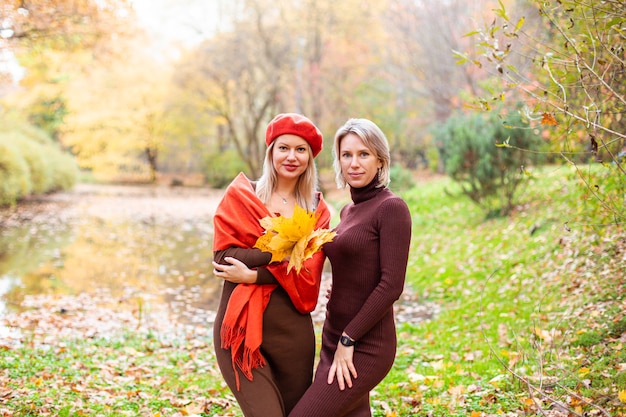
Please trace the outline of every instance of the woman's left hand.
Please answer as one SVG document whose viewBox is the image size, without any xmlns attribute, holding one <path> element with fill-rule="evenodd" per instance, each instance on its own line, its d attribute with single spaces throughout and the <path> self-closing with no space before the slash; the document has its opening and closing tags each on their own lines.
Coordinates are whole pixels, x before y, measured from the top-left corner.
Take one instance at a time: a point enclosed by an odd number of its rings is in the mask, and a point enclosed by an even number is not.
<svg viewBox="0 0 626 417">
<path fill-rule="evenodd" d="M 242 283 L 247 284 L 252 284 L 256 282 L 257 278 L 257 272 L 248 268 L 244 263 L 235 258 L 229 257 L 225 257 L 223 260 L 229 264 L 219 264 L 213 261 L 214 270 L 213 273 L 216 277 L 238 284 Z"/>
<path fill-rule="evenodd" d="M 352 388 L 352 378 L 357 378 L 357 374 L 356 369 L 353 363 L 354 346 L 347 347 L 339 343 L 335 352 L 334 358 L 329 372 L 327 381 L 330 386 L 333 382 L 336 375 L 340 390 L 344 390 L 346 385 L 350 388 Z"/>
</svg>

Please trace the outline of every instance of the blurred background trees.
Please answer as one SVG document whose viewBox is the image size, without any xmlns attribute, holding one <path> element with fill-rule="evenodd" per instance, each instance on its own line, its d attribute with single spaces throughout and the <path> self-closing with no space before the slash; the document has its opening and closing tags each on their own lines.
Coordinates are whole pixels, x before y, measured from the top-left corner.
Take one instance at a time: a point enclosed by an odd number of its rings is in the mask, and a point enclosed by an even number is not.
<svg viewBox="0 0 626 417">
<path fill-rule="evenodd" d="M 146 11 L 130 0 L 28 1 L 5 1 L 0 8 L 0 59 L 4 77 L 0 92 L 0 112 L 20 118 L 46 132 L 55 143 L 74 156 L 84 177 L 98 180 L 185 183 L 191 176 L 210 186 L 223 187 L 241 170 L 251 177 L 259 176 L 263 157 L 265 124 L 278 112 L 293 111 L 307 114 L 322 130 L 329 150 L 335 130 L 349 117 L 366 117 L 376 121 L 389 136 L 399 179 L 403 170 L 425 169 L 451 175 L 460 160 L 472 172 L 484 172 L 483 180 L 474 185 L 473 200 L 485 202 L 492 195 L 496 172 L 527 173 L 514 182 L 503 181 L 496 188 L 525 179 L 538 159 L 523 151 L 542 152 L 542 161 L 577 164 L 600 161 L 610 165 L 607 171 L 617 204 L 624 182 L 624 171 L 617 158 L 624 144 L 624 2 L 537 2 L 533 0 L 427 2 L 422 0 L 312 1 L 214 0 L 208 10 L 194 0 L 182 2 L 157 1 L 153 7 L 165 7 L 163 17 L 151 27 L 140 24 Z M 189 9 L 185 28 L 195 35 L 192 41 L 181 41 L 172 25 L 173 14 Z M 461 144 L 470 137 L 482 140 L 481 150 L 474 159 L 462 159 L 468 152 Z M 331 152 L 323 152 L 317 160 L 322 174 L 331 169 Z M 505 213 L 516 201 L 510 188 L 500 200 Z M 459 136 L 454 125 L 463 126 L 468 136 Z M 524 136 L 541 139 L 521 142 L 512 138 Z M 473 122 L 488 126 L 468 132 Z M 485 111 L 494 115 L 479 118 L 474 113 Z"/>
</svg>

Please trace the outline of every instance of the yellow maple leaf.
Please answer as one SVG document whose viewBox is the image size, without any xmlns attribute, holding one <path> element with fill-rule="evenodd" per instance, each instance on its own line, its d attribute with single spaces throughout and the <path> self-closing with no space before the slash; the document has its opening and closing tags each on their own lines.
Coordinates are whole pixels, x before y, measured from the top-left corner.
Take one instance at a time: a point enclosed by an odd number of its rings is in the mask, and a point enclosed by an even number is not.
<svg viewBox="0 0 626 417">
<path fill-rule="evenodd" d="M 261 226 L 265 229 L 265 233 L 257 239 L 254 247 L 272 254 L 271 262 L 289 260 L 287 271 L 290 272 L 293 267 L 299 273 L 305 260 L 310 258 L 320 249 L 323 244 L 331 241 L 337 233 L 324 229 L 314 229 L 319 217 L 314 212 L 310 213 L 296 204 L 292 217 L 276 216 L 278 217 L 267 216 L 260 220 Z"/>
<path fill-rule="evenodd" d="M 621 390 L 619 393 L 619 399 L 621 402 L 626 404 L 626 390 Z"/>
</svg>

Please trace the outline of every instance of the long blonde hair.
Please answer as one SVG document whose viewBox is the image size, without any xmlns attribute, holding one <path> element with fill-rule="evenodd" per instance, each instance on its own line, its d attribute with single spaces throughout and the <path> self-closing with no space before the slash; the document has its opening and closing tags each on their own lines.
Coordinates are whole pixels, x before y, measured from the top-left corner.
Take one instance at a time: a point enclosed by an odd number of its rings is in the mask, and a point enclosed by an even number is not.
<svg viewBox="0 0 626 417">
<path fill-rule="evenodd" d="M 296 186 L 295 194 L 296 204 L 310 212 L 316 209 L 317 202 L 316 193 L 318 190 L 318 181 L 317 170 L 315 162 L 310 146 L 307 146 L 309 157 L 309 162 L 305 171 L 298 179 Z M 256 185 L 256 193 L 259 198 L 265 205 L 269 205 L 272 193 L 275 191 L 278 181 L 277 171 L 273 163 L 273 151 L 275 142 L 273 141 L 267 148 L 263 166 L 263 172 Z"/>
</svg>

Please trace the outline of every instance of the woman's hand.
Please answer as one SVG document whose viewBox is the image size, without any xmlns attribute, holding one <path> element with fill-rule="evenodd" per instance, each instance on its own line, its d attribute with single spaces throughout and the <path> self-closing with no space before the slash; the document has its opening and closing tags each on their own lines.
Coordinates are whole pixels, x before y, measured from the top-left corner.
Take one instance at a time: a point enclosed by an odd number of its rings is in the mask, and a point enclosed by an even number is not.
<svg viewBox="0 0 626 417">
<path fill-rule="evenodd" d="M 353 362 L 354 346 L 347 347 L 339 343 L 338 344 L 331 367 L 329 372 L 327 381 L 329 385 L 333 383 L 335 376 L 336 376 L 340 390 L 344 390 L 346 385 L 350 388 L 352 388 L 352 378 L 357 378 L 357 372 Z"/>
<path fill-rule="evenodd" d="M 229 264 L 219 264 L 213 261 L 214 270 L 213 273 L 216 277 L 238 284 L 242 283 L 247 284 L 252 284 L 256 282 L 257 278 L 257 274 L 256 270 L 249 269 L 244 263 L 233 257 L 225 257 L 223 260 Z"/>
</svg>

